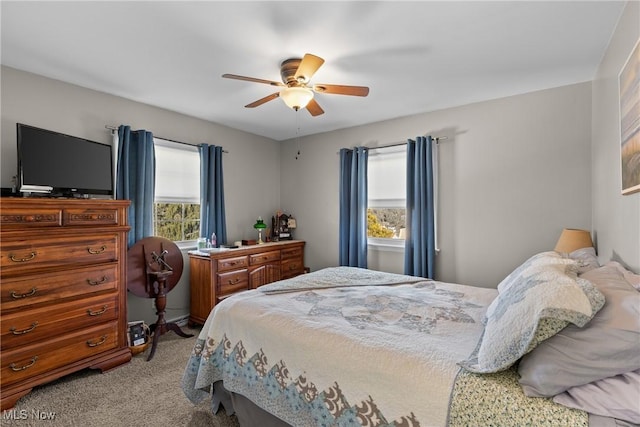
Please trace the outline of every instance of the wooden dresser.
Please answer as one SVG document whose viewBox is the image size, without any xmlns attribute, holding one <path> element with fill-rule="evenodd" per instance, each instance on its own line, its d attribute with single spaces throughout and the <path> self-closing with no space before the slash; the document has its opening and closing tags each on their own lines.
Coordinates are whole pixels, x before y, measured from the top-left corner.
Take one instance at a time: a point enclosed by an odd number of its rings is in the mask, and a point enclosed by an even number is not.
<svg viewBox="0 0 640 427">
<path fill-rule="evenodd" d="M 30 392 L 33 387 L 87 367 L 104 371 L 130 361 L 131 353 L 127 343 L 126 292 L 127 209 L 130 201 L 29 198 L 1 198 L 0 203 L 0 285 L 1 295 L 0 318 L 0 381 L 2 410 L 13 407 L 18 399 Z"/>
<path fill-rule="evenodd" d="M 278 280 L 290 278 L 304 273 L 304 241 L 291 240 L 242 247 L 218 252 L 213 252 L 209 255 L 193 252 L 189 252 L 190 262 L 190 324 L 204 324 L 212 308 L 221 300 L 240 291 L 252 289 Z"/>
</svg>

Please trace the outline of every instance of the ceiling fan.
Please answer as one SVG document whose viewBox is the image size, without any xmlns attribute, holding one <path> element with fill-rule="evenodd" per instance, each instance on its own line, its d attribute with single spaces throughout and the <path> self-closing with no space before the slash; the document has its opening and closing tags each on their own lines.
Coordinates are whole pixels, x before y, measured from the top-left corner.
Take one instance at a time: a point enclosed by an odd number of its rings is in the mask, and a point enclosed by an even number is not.
<svg viewBox="0 0 640 427">
<path fill-rule="evenodd" d="M 314 98 L 314 93 L 320 93 L 335 94 L 366 97 L 369 92 L 369 87 L 326 84 L 310 84 L 310 80 L 324 62 L 320 57 L 308 53 L 302 58 L 293 58 L 287 59 L 281 63 L 280 71 L 282 82 L 261 79 L 231 74 L 223 74 L 221 77 L 265 84 L 284 88 L 278 91 L 245 106 L 247 108 L 254 108 L 274 99 L 282 98 L 285 104 L 296 111 L 305 107 L 313 117 L 320 115 L 325 112 Z"/>
</svg>

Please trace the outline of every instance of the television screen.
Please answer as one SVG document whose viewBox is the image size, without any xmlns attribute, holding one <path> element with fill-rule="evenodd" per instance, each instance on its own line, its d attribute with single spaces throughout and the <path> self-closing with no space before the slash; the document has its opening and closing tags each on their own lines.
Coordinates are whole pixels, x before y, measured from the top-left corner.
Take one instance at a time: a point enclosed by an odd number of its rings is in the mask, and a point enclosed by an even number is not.
<svg viewBox="0 0 640 427">
<path fill-rule="evenodd" d="M 65 197 L 99 195 L 113 195 L 113 173 L 112 146 L 18 123 L 17 128 L 18 160 L 18 174 L 20 182 L 20 192 L 48 192 L 52 194 Z"/>
</svg>

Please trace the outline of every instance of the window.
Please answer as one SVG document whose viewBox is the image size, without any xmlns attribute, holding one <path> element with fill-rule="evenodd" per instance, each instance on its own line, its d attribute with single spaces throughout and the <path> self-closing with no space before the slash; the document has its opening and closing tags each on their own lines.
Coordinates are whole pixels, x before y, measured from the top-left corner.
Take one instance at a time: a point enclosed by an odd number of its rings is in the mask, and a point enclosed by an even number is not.
<svg viewBox="0 0 640 427">
<path fill-rule="evenodd" d="M 368 210 L 367 214 L 369 244 L 381 246 L 382 245 L 404 247 L 404 235 L 406 224 L 406 146 L 397 146 L 375 149 L 370 149 L 368 163 Z"/>
<path fill-rule="evenodd" d="M 154 234 L 177 242 L 194 241 L 199 237 L 200 227 L 200 157 L 197 147 L 175 142 L 154 138 L 156 166 L 154 215 Z"/>
</svg>

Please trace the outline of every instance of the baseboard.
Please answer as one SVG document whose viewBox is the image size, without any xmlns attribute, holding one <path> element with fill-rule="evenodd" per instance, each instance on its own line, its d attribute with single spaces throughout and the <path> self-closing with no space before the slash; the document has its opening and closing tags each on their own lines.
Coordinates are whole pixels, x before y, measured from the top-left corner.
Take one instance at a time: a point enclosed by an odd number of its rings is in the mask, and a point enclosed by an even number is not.
<svg viewBox="0 0 640 427">
<path fill-rule="evenodd" d="M 181 327 L 184 327 L 188 325 L 188 321 L 189 315 L 184 315 L 177 318 L 170 320 L 167 321 L 167 323 L 174 323 Z"/>
</svg>

